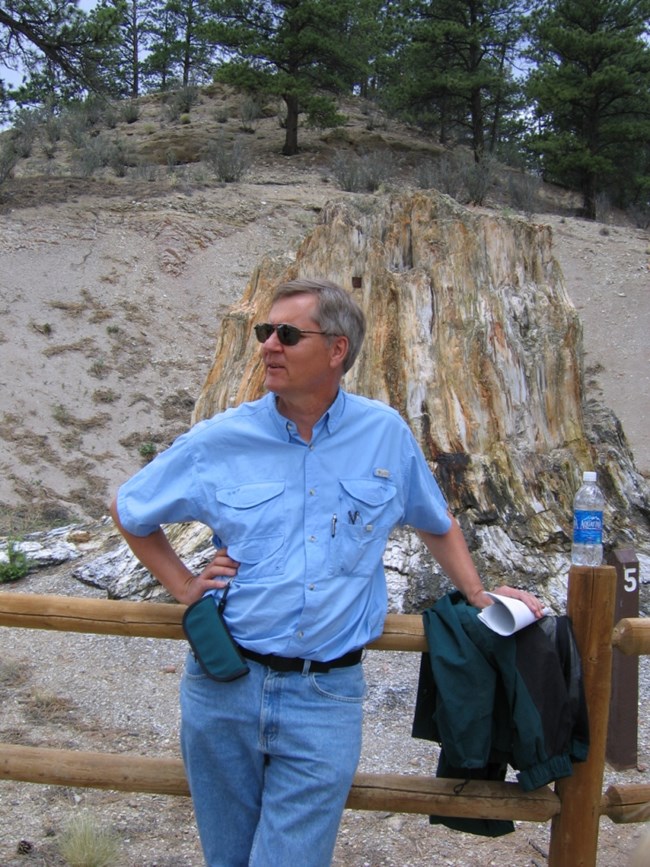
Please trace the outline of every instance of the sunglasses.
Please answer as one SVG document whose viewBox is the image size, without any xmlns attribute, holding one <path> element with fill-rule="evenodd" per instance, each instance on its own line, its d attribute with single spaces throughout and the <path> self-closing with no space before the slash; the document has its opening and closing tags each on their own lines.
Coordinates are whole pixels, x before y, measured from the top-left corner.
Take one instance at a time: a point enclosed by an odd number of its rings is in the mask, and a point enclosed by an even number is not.
<svg viewBox="0 0 650 867">
<path fill-rule="evenodd" d="M 294 346 L 306 335 L 315 334 L 329 336 L 335 336 L 330 333 L 322 331 L 317 331 L 303 330 L 289 324 L 282 323 L 278 324 L 265 323 L 261 323 L 254 326 L 254 329 L 257 340 L 261 343 L 265 343 L 271 336 L 275 332 L 280 343 L 285 346 Z"/>
</svg>

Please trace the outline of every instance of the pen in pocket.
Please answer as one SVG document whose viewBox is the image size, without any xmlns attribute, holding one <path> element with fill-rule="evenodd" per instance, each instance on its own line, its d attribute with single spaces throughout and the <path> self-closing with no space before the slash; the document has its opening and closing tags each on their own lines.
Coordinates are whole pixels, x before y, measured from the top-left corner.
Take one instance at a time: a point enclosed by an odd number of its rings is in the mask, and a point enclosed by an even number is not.
<svg viewBox="0 0 650 867">
<path fill-rule="evenodd" d="M 337 517 L 336 513 L 332 515 L 331 524 L 331 537 L 334 537 L 336 533 Z"/>
</svg>

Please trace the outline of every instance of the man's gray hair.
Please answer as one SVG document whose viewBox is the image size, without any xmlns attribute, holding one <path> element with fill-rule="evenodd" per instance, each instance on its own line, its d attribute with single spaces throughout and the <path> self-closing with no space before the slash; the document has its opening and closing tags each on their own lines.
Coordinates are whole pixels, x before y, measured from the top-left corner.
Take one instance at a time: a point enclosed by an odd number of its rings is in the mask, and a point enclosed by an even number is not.
<svg viewBox="0 0 650 867">
<path fill-rule="evenodd" d="M 344 363 L 344 373 L 351 368 L 359 353 L 364 339 L 366 326 L 364 313 L 351 294 L 336 283 L 323 279 L 311 279 L 300 278 L 278 285 L 273 296 L 273 303 L 283 298 L 304 294 L 312 295 L 318 298 L 318 307 L 315 317 L 317 323 L 322 330 L 331 334 L 344 336 L 348 339 L 349 347 Z"/>
</svg>

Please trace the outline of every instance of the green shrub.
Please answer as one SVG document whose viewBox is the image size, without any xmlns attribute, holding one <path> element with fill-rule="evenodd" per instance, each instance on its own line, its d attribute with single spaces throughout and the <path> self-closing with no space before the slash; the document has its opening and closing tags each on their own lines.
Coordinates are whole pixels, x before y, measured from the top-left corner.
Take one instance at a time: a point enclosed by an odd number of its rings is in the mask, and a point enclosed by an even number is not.
<svg viewBox="0 0 650 867">
<path fill-rule="evenodd" d="M 132 124 L 138 120 L 140 116 L 140 106 L 134 101 L 130 100 L 122 104 L 120 114 L 123 121 L 128 124 Z"/>
<path fill-rule="evenodd" d="M 41 121 L 41 115 L 38 110 L 20 109 L 16 114 L 14 118 L 13 129 L 13 145 L 18 157 L 25 158 L 31 156 L 34 142 L 37 137 L 39 128 Z"/>
<path fill-rule="evenodd" d="M 510 204 L 516 209 L 521 211 L 528 216 L 532 215 L 538 210 L 540 201 L 540 180 L 532 175 L 524 173 L 519 173 L 515 174 L 510 174 L 508 178 L 508 196 Z"/>
<path fill-rule="evenodd" d="M 219 137 L 209 143 L 202 155 L 204 159 L 219 181 L 227 183 L 239 181 L 250 167 L 251 161 L 250 153 L 241 140 L 236 137 L 232 143 L 226 143 L 223 137 Z"/>
<path fill-rule="evenodd" d="M 89 369 L 89 373 L 96 378 L 101 379 L 107 375 L 108 371 L 106 361 L 101 357 L 94 360 L 91 365 Z"/>
<path fill-rule="evenodd" d="M 399 167 L 398 162 L 390 151 L 385 150 L 365 153 L 360 155 L 350 152 L 336 151 L 330 169 L 341 189 L 350 192 L 374 192 L 383 184 L 393 179 Z"/>
<path fill-rule="evenodd" d="M 92 137 L 88 135 L 85 135 L 75 153 L 73 159 L 74 170 L 83 177 L 90 177 L 99 169 L 109 165 L 111 158 L 111 144 L 105 136 Z"/>
<path fill-rule="evenodd" d="M 106 128 L 111 129 L 116 129 L 120 116 L 115 106 L 108 102 L 104 109 L 103 118 L 103 123 Z"/>
<path fill-rule="evenodd" d="M 87 120 L 83 113 L 74 108 L 65 111 L 61 118 L 61 122 L 62 136 L 74 147 L 82 147 L 87 137 L 88 125 Z"/>
<path fill-rule="evenodd" d="M 61 118 L 57 115 L 50 113 L 48 113 L 43 125 L 43 130 L 46 140 L 50 145 L 54 145 L 60 141 L 62 132 L 61 126 Z"/>
<path fill-rule="evenodd" d="M 466 198 L 466 191 L 465 180 L 467 159 L 451 154 L 445 154 L 439 157 L 428 159 L 419 164 L 416 171 L 416 181 L 421 189 L 435 189 L 460 201 Z"/>
<path fill-rule="evenodd" d="M 5 141 L 0 147 L 0 185 L 10 177 L 19 159 L 19 156 L 12 141 Z"/>
<path fill-rule="evenodd" d="M 29 565 L 27 555 L 17 547 L 17 543 L 13 540 L 7 541 L 6 560 L 0 561 L 0 583 L 6 583 L 18 580 L 24 577 L 29 572 Z"/>
<path fill-rule="evenodd" d="M 259 103 L 253 96 L 247 95 L 242 101 L 240 107 L 241 130 L 248 133 L 255 133 L 256 122 L 261 116 L 261 111 Z"/>
<path fill-rule="evenodd" d="M 310 98 L 307 105 L 307 116 L 306 123 L 309 128 L 318 129 L 324 129 L 342 126 L 346 123 L 346 117 L 338 112 L 335 104 L 330 97 L 318 95 Z"/>
<path fill-rule="evenodd" d="M 108 150 L 108 160 L 107 164 L 114 172 L 117 177 L 125 177 L 127 173 L 127 169 L 129 165 L 135 165 L 137 161 L 132 151 L 122 142 L 118 140 L 110 144 Z"/>
<path fill-rule="evenodd" d="M 107 107 L 106 101 L 96 95 L 85 100 L 70 103 L 61 117 L 62 128 L 63 134 L 74 147 L 81 147 L 89 131 L 104 124 L 104 120 Z"/>
<path fill-rule="evenodd" d="M 197 102 L 199 95 L 199 89 L 193 85 L 188 85 L 170 93 L 165 96 L 165 101 L 168 118 L 173 121 L 178 119 L 184 114 L 189 114 L 193 105 Z"/>
<path fill-rule="evenodd" d="M 467 189 L 470 202 L 477 205 L 482 205 L 484 202 L 490 187 L 494 182 L 496 175 L 496 162 L 492 156 L 485 155 L 478 161 L 468 161 L 466 164 L 465 182 Z"/>
<path fill-rule="evenodd" d="M 152 460 L 156 456 L 157 450 L 156 446 L 153 442 L 145 442 L 140 445 L 138 450 L 141 457 L 147 462 Z"/>
<path fill-rule="evenodd" d="M 628 207 L 627 212 L 630 218 L 636 227 L 643 230 L 647 230 L 650 226 L 650 199 L 647 203 L 637 202 Z"/>
<path fill-rule="evenodd" d="M 59 403 L 53 407 L 52 416 L 57 423 L 63 426 L 68 426 L 73 424 L 74 420 L 72 415 L 68 409 L 63 404 Z"/>
</svg>

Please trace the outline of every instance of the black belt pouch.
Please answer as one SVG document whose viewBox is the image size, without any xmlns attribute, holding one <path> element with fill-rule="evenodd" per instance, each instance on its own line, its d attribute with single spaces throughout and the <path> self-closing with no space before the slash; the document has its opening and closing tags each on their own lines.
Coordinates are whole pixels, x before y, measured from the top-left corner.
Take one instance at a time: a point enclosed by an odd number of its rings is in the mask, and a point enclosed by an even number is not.
<svg viewBox="0 0 650 867">
<path fill-rule="evenodd" d="M 183 616 L 182 624 L 185 635 L 200 665 L 207 676 L 217 681 L 225 682 L 234 680 L 249 673 L 249 667 L 232 638 L 225 623 L 219 606 L 212 595 L 202 598 L 188 607 Z"/>
</svg>

